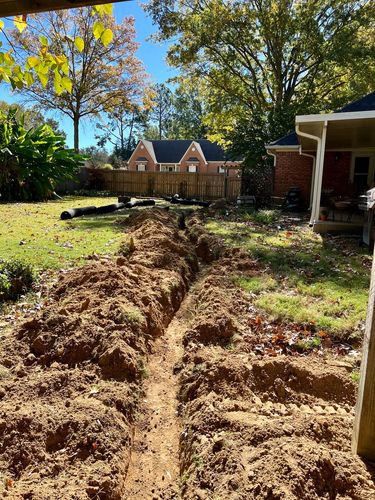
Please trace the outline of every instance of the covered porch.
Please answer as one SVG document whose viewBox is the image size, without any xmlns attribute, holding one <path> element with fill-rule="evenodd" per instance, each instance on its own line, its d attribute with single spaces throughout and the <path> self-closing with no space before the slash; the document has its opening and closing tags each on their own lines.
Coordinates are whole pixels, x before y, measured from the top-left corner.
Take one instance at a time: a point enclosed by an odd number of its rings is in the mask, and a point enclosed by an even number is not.
<svg viewBox="0 0 375 500">
<path fill-rule="evenodd" d="M 299 140 L 299 150 L 301 155 L 310 155 L 313 159 L 310 201 L 311 214 L 310 223 L 316 232 L 361 230 L 367 215 L 361 206 L 359 197 L 374 186 L 375 162 L 375 110 L 352 112 L 339 112 L 330 114 L 302 115 L 296 117 L 296 130 Z"/>
</svg>

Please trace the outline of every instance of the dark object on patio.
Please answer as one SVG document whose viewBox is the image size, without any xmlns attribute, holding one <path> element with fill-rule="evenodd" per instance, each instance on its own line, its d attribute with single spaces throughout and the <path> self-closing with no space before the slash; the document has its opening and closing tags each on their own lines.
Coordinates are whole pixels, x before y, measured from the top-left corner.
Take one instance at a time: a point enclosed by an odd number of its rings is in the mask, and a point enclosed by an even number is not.
<svg viewBox="0 0 375 500">
<path fill-rule="evenodd" d="M 167 197 L 163 198 L 173 204 L 190 205 L 194 205 L 203 207 L 207 207 L 206 208 L 210 206 L 210 202 L 193 199 L 188 199 L 180 198 L 178 194 L 176 194 L 172 197 L 171 198 Z"/>
<path fill-rule="evenodd" d="M 118 199 L 118 203 L 127 203 L 131 201 L 131 197 L 127 196 L 119 196 Z"/>
<path fill-rule="evenodd" d="M 89 207 L 76 208 L 70 209 L 62 212 L 60 216 L 61 220 L 67 220 L 71 219 L 85 215 L 89 215 L 93 214 L 97 212 L 97 208 L 94 206 L 87 206 Z"/>
<path fill-rule="evenodd" d="M 283 206 L 283 210 L 292 211 L 300 211 L 301 209 L 301 205 L 300 188 L 298 187 L 291 187 L 288 192 L 285 199 Z"/>
<path fill-rule="evenodd" d="M 127 208 L 131 208 L 141 206 L 151 206 L 155 205 L 155 200 L 149 199 L 146 199 L 142 200 L 137 200 L 131 201 L 125 204 L 126 209 Z"/>
<path fill-rule="evenodd" d="M 253 195 L 242 195 L 237 197 L 237 205 L 241 206 L 254 207 L 255 209 L 256 205 L 256 197 Z"/>
<path fill-rule="evenodd" d="M 109 213 L 126 207 L 126 204 L 124 203 L 116 203 L 112 204 L 103 206 L 97 208 L 97 213 L 100 214 Z"/>
</svg>

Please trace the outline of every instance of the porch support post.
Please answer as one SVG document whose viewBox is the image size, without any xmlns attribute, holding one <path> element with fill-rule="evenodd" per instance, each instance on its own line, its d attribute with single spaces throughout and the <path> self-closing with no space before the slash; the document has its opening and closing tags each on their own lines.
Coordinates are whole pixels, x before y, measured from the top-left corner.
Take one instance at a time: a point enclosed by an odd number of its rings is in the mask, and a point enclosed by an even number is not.
<svg viewBox="0 0 375 500">
<path fill-rule="evenodd" d="M 314 187 L 314 192 L 312 208 L 311 217 L 311 223 L 315 224 L 314 223 L 319 220 L 319 215 L 322 183 L 324 163 L 325 149 L 327 129 L 327 122 L 324 122 L 321 139 L 318 143 L 317 153 L 317 157 L 315 170 Z"/>
<path fill-rule="evenodd" d="M 359 389 L 358 393 L 353 433 L 352 438 L 352 452 L 370 460 L 375 460 L 375 252 L 374 254 L 372 268 L 367 314 L 361 364 Z"/>
</svg>

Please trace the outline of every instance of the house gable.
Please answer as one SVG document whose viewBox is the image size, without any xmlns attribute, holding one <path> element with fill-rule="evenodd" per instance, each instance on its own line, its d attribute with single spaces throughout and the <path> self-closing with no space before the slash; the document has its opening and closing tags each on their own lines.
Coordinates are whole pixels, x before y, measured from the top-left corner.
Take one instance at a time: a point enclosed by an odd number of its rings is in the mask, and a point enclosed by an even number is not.
<svg viewBox="0 0 375 500">
<path fill-rule="evenodd" d="M 153 150 L 152 145 L 149 141 L 140 140 L 137 145 L 130 158 L 128 162 L 128 166 L 129 170 L 138 170 L 138 166 L 144 166 L 144 170 L 155 171 L 156 163 L 155 155 Z"/>
<path fill-rule="evenodd" d="M 207 162 L 205 158 L 202 150 L 198 142 L 192 141 L 182 157 L 179 162 L 181 171 L 192 172 L 205 172 L 206 170 Z"/>
</svg>

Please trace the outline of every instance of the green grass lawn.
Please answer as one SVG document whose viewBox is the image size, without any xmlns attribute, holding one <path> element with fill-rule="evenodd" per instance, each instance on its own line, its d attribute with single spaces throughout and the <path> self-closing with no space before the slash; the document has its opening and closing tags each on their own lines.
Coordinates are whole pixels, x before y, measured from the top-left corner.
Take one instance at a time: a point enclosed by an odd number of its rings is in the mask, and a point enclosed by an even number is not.
<svg viewBox="0 0 375 500">
<path fill-rule="evenodd" d="M 117 252 L 122 236 L 122 225 L 114 224 L 115 220 L 126 216 L 122 211 L 110 214 L 86 216 L 66 221 L 60 220 L 60 213 L 68 208 L 92 205 L 98 206 L 118 202 L 116 197 L 103 198 L 66 196 L 63 200 L 51 201 L 40 203 L 14 203 L 0 204 L 0 259 L 18 259 L 31 264 L 37 270 L 52 268 L 59 268 L 76 263 L 81 263 L 85 257 L 93 253 L 102 254 L 111 254 Z"/>
<path fill-rule="evenodd" d="M 233 277 L 245 290 L 252 294 L 256 307 L 276 319 L 315 324 L 317 328 L 348 338 L 359 338 L 366 312 L 370 274 L 371 260 L 368 250 L 359 248 L 357 241 L 340 238 L 322 237 L 314 233 L 306 224 L 284 224 L 282 218 L 277 223 L 271 216 L 270 225 L 260 224 L 258 217 L 254 218 L 245 212 L 241 212 L 234 217 L 207 220 L 207 228 L 212 232 L 222 236 L 229 245 L 245 247 L 258 262 L 260 271 L 256 277 L 237 276 Z M 276 228 L 279 223 L 282 229 Z"/>
</svg>

